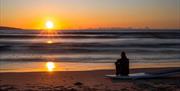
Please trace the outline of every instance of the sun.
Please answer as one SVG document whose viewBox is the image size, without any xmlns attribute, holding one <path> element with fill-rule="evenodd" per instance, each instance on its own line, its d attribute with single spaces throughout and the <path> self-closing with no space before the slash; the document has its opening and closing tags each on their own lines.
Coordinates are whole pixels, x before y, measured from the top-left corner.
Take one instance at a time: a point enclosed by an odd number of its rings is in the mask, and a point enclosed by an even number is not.
<svg viewBox="0 0 180 91">
<path fill-rule="evenodd" d="M 48 20 L 48 22 L 47 20 L 45 25 L 47 29 L 53 29 L 54 27 L 54 23 L 52 21 Z"/>
</svg>

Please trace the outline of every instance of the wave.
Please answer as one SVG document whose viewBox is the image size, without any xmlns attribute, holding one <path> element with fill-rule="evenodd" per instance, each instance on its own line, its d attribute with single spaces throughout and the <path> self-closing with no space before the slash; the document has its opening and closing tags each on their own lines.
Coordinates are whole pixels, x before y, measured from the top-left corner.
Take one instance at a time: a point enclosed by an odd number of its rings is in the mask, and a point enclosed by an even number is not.
<svg viewBox="0 0 180 91">
<path fill-rule="evenodd" d="M 180 38 L 180 31 L 59 31 L 57 35 L 53 36 L 53 37 L 58 38 L 78 38 L 76 39 L 81 38 L 151 38 L 168 39 L 176 39 Z M 29 33 L 23 32 L 25 33 L 15 33 L 11 34 L 7 33 L 2 33 L 0 34 L 0 38 L 47 38 L 48 35 L 44 34 L 38 34 L 41 32 L 35 33 Z"/>
<path fill-rule="evenodd" d="M 122 51 L 126 51 L 130 57 L 133 62 L 179 62 L 180 56 L 180 31 L 62 31 L 53 37 L 53 44 L 47 44 L 46 42 L 50 38 L 45 35 L 38 36 L 38 33 L 16 33 L 12 34 L 6 33 L 0 34 L 0 61 L 38 61 L 47 61 L 46 56 L 50 55 L 48 56 L 54 57 L 53 61 L 78 62 L 114 62 L 119 56 Z M 72 55 L 70 56 L 62 56 L 64 55 Z M 54 55 L 59 55 L 55 57 Z M 75 55 L 77 56 L 72 56 Z"/>
</svg>

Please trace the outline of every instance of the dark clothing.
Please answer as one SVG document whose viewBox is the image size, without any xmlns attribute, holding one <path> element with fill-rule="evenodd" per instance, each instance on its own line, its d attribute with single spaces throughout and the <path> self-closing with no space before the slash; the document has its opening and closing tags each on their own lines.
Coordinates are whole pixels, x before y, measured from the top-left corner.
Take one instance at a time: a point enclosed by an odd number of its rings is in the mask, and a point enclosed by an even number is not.
<svg viewBox="0 0 180 91">
<path fill-rule="evenodd" d="M 128 76 L 129 72 L 129 59 L 125 58 L 120 58 L 122 59 L 118 59 L 116 63 L 115 61 L 116 69 L 116 75 Z"/>
</svg>

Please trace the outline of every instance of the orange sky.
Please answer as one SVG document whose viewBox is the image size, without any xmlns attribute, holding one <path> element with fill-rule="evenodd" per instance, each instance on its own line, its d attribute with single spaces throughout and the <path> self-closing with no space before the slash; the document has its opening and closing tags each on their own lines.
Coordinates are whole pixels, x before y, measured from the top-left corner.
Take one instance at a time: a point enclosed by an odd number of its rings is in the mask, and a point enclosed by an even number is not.
<svg viewBox="0 0 180 91">
<path fill-rule="evenodd" d="M 54 22 L 55 29 L 77 29 L 88 28 L 121 27 L 128 27 L 143 28 L 147 26 L 151 28 L 180 28 L 180 0 L 0 0 L 0 26 L 8 26 L 29 29 L 45 29 L 45 23 L 48 19 Z"/>
</svg>

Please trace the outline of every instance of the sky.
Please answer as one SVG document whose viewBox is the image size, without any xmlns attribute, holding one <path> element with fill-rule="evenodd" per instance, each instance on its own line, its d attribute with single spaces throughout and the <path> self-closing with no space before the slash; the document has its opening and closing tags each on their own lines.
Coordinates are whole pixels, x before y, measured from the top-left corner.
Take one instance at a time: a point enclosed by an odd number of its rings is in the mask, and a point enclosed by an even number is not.
<svg viewBox="0 0 180 91">
<path fill-rule="evenodd" d="M 55 29 L 77 29 L 98 28 L 117 28 L 119 27 L 124 28 L 128 27 L 135 28 L 142 28 L 146 27 L 153 28 L 176 28 L 180 29 L 180 0 L 0 0 L 0 26 L 8 26 L 29 29 L 41 29 L 45 28 L 45 22 L 49 20 L 53 22 Z"/>
</svg>

